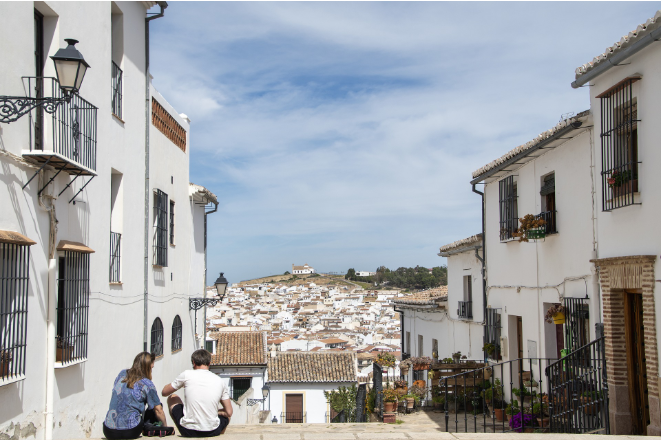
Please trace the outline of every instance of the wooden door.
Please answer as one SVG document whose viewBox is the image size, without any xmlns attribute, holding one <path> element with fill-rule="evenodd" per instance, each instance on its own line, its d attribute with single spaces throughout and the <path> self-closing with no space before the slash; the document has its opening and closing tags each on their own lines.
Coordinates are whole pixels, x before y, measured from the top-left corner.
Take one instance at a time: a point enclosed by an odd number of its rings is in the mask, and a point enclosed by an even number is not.
<svg viewBox="0 0 663 440">
<path fill-rule="evenodd" d="M 633 427 L 633 434 L 640 435 L 645 435 L 649 419 L 649 412 L 646 367 L 642 299 L 642 293 L 627 291 L 624 293 L 625 313 L 625 323 L 628 377 L 630 405 Z"/>
<path fill-rule="evenodd" d="M 564 349 L 564 324 L 555 324 L 556 332 L 556 341 L 557 355 L 557 359 L 561 359 L 562 355 L 561 354 L 561 350 Z"/>
<path fill-rule="evenodd" d="M 303 423 L 303 394 L 286 394 L 285 423 Z"/>
</svg>

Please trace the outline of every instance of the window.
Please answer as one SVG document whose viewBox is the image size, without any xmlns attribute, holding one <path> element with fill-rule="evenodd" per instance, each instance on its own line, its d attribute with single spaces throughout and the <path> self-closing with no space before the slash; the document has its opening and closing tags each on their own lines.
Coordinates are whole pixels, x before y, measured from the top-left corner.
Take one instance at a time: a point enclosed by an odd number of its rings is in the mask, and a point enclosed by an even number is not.
<svg viewBox="0 0 663 440">
<path fill-rule="evenodd" d="M 111 4 L 111 54 L 112 55 L 111 64 L 112 98 L 112 113 L 121 119 L 122 117 L 122 85 L 123 73 L 120 67 L 123 59 L 123 15 L 121 10 L 114 1 Z"/>
<path fill-rule="evenodd" d="M 406 353 L 411 356 L 412 355 L 411 346 L 411 336 L 410 332 L 406 332 Z"/>
<path fill-rule="evenodd" d="M 500 240 L 504 241 L 512 239 L 514 234 L 518 228 L 517 189 L 517 185 L 513 180 L 513 176 L 509 176 L 506 178 L 499 181 L 499 193 L 500 215 Z"/>
<path fill-rule="evenodd" d="M 541 213 L 537 217 L 546 221 L 545 228 L 545 234 L 557 233 L 556 224 L 556 211 L 555 188 L 555 174 L 553 173 L 543 177 L 540 193 L 543 208 Z"/>
<path fill-rule="evenodd" d="M 151 330 L 151 342 L 150 349 L 151 353 L 158 357 L 163 355 L 163 326 L 161 320 L 158 318 L 156 318 L 153 323 Z"/>
<path fill-rule="evenodd" d="M 205 343 L 205 348 L 208 352 L 213 353 L 214 349 L 214 341 L 206 340 Z"/>
<path fill-rule="evenodd" d="M 458 309 L 457 313 L 460 318 L 465 318 L 472 319 L 472 279 L 471 275 L 463 276 L 463 296 L 464 300 L 459 302 Z"/>
<path fill-rule="evenodd" d="M 231 378 L 230 383 L 231 381 L 230 388 L 231 398 L 236 401 L 247 391 L 251 388 L 251 378 L 243 377 L 241 378 Z"/>
<path fill-rule="evenodd" d="M 182 349 L 182 322 L 178 314 L 174 319 L 172 326 L 172 330 L 171 351 L 174 352 Z"/>
<path fill-rule="evenodd" d="M 418 335 L 418 355 L 419 357 L 423 356 L 423 335 Z"/>
<path fill-rule="evenodd" d="M 120 274 L 120 256 L 121 234 L 110 231 L 110 255 L 109 282 L 114 283 L 119 283 L 121 279 Z"/>
<path fill-rule="evenodd" d="M 111 171 L 111 215 L 109 268 L 109 282 L 114 283 L 121 283 L 121 268 L 120 264 L 121 250 L 121 240 L 123 209 L 123 197 L 122 174 L 113 169 Z"/>
<path fill-rule="evenodd" d="M 601 135 L 602 169 L 601 174 L 603 201 L 603 211 L 608 211 L 630 205 L 636 204 L 635 195 L 639 190 L 638 185 L 638 144 L 637 125 L 639 121 L 637 111 L 637 102 L 633 95 L 633 85 L 640 77 L 629 77 L 597 96 L 601 101 Z"/>
<path fill-rule="evenodd" d="M 30 249 L 28 245 L 21 245 L 14 243 L 0 242 L 0 381 L 14 377 L 18 377 L 25 374 L 27 334 L 27 315 Z"/>
<path fill-rule="evenodd" d="M 170 244 L 172 245 L 176 244 L 174 242 L 175 233 L 174 235 L 175 219 L 175 202 L 171 200 L 170 203 Z"/>
<path fill-rule="evenodd" d="M 153 264 L 157 266 L 166 267 L 168 266 L 168 247 L 167 243 L 168 229 L 167 219 L 168 211 L 168 195 L 160 190 L 155 190 L 154 203 L 154 235 L 153 239 L 154 255 Z"/>
<path fill-rule="evenodd" d="M 486 311 L 486 323 L 484 327 L 484 340 L 486 344 L 493 344 L 494 350 L 492 354 L 486 355 L 493 360 L 501 360 L 501 350 L 500 346 L 501 342 L 501 314 L 499 313 L 499 309 L 487 308 Z"/>
<path fill-rule="evenodd" d="M 585 298 L 564 298 L 565 316 L 564 332 L 565 338 L 565 345 L 569 352 L 579 349 L 590 342 L 589 307 Z"/>
<path fill-rule="evenodd" d="M 73 251 L 64 251 L 64 256 L 59 257 L 58 274 L 58 280 L 56 352 L 56 362 L 60 362 L 64 365 L 87 358 L 88 330 L 90 254 L 86 253 Z"/>
</svg>

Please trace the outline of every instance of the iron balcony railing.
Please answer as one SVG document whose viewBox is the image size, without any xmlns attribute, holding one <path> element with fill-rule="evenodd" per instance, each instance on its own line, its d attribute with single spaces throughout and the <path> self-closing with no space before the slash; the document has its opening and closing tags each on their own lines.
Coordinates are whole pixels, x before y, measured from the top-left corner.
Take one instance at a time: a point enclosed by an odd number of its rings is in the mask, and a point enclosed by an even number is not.
<svg viewBox="0 0 663 440">
<path fill-rule="evenodd" d="M 109 282 L 118 283 L 121 281 L 120 270 L 121 244 L 121 234 L 114 232 L 110 232 L 110 253 Z"/>
<path fill-rule="evenodd" d="M 280 416 L 281 420 L 281 423 L 306 423 L 306 412 L 281 412 Z"/>
<path fill-rule="evenodd" d="M 470 319 L 472 318 L 472 301 L 459 301 L 458 304 L 457 315 L 458 313 L 459 318 L 463 318 Z"/>
<path fill-rule="evenodd" d="M 62 102 L 50 116 L 43 112 L 30 112 L 30 152 L 51 151 L 96 172 L 97 138 L 97 108 L 79 95 L 73 95 L 69 102 Z M 56 79 L 51 77 L 23 77 L 29 97 L 36 97 L 40 94 L 44 97 L 64 98 L 63 94 Z M 49 132 L 52 136 L 52 142 L 46 141 L 46 136 Z"/>
<path fill-rule="evenodd" d="M 548 394 L 554 397 L 549 400 L 550 428 L 552 432 L 569 433 L 595 433 L 610 434 L 610 430 L 608 406 L 608 392 L 605 350 L 605 337 L 600 337 L 550 365 L 545 371 L 548 378 Z"/>
<path fill-rule="evenodd" d="M 546 222 L 543 227 L 546 235 L 557 233 L 556 222 L 556 211 L 546 211 L 534 216 L 537 219 L 541 219 Z"/>
<path fill-rule="evenodd" d="M 123 73 L 119 66 L 114 62 L 112 60 L 112 111 L 118 118 L 122 119 L 122 83 Z"/>
</svg>

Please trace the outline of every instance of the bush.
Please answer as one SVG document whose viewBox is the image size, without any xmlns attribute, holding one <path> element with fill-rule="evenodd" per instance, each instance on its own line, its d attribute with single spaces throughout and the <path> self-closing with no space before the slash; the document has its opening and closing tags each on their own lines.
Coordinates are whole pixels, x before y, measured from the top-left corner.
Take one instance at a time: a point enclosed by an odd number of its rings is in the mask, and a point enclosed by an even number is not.
<svg viewBox="0 0 663 440">
<path fill-rule="evenodd" d="M 523 432 L 524 427 L 534 427 L 534 416 L 520 412 L 513 415 L 511 421 L 509 421 L 509 425 L 514 431 L 519 432 Z"/>
</svg>

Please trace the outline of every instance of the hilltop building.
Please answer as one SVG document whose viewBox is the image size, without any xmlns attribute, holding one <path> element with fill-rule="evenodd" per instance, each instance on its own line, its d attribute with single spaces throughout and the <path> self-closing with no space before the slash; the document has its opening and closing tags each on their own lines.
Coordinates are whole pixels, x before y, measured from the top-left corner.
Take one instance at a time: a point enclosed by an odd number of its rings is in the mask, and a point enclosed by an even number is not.
<svg viewBox="0 0 663 440">
<path fill-rule="evenodd" d="M 315 273 L 315 269 L 307 264 L 305 264 L 302 266 L 295 266 L 293 263 L 292 268 L 292 274 L 311 274 Z"/>
</svg>

